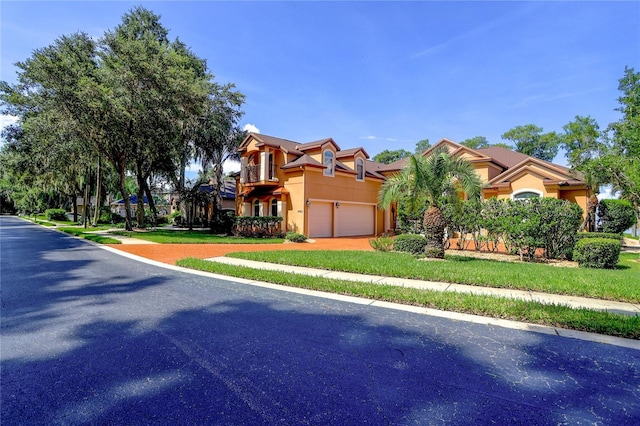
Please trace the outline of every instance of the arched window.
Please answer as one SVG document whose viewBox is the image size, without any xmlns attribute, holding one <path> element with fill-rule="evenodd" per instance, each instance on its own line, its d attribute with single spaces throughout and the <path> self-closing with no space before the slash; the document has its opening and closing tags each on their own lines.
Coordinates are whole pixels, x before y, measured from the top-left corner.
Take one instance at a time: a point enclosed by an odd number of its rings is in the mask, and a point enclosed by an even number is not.
<svg viewBox="0 0 640 426">
<path fill-rule="evenodd" d="M 253 215 L 257 217 L 260 216 L 260 201 L 257 199 L 256 199 L 253 204 Z"/>
<path fill-rule="evenodd" d="M 532 198 L 541 198 L 543 194 L 539 191 L 526 189 L 528 190 L 523 190 L 515 193 L 512 195 L 512 199 L 517 200 L 522 200 Z"/>
<path fill-rule="evenodd" d="M 273 198 L 271 202 L 271 216 L 278 216 L 278 206 L 277 199 Z"/>
<path fill-rule="evenodd" d="M 356 179 L 359 181 L 363 181 L 364 179 L 365 170 L 364 165 L 364 160 L 361 158 L 357 158 L 356 161 Z"/>
<path fill-rule="evenodd" d="M 324 171 L 324 175 L 327 176 L 333 176 L 334 174 L 334 154 L 333 152 L 329 150 L 325 150 L 323 153 L 323 165 L 327 167 Z"/>
</svg>

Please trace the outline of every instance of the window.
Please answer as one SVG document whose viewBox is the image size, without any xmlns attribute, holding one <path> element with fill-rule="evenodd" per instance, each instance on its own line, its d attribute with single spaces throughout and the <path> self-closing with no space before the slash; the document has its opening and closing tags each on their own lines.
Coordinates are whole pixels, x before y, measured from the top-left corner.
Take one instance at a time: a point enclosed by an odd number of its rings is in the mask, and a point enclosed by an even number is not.
<svg viewBox="0 0 640 426">
<path fill-rule="evenodd" d="M 260 201 L 257 199 L 256 199 L 253 204 L 253 215 L 257 217 L 260 216 Z"/>
<path fill-rule="evenodd" d="M 273 198 L 271 202 L 271 216 L 278 216 L 278 208 L 277 199 Z"/>
<path fill-rule="evenodd" d="M 359 158 L 357 159 L 356 160 L 356 174 L 357 172 L 356 179 L 359 181 L 363 181 L 365 172 L 364 165 L 364 160 L 360 158 Z"/>
<path fill-rule="evenodd" d="M 520 200 L 532 198 L 541 198 L 542 196 L 543 195 L 539 192 L 534 190 L 526 190 L 519 192 L 515 193 L 512 195 L 512 199 L 516 200 Z"/>
<path fill-rule="evenodd" d="M 268 179 L 272 181 L 275 177 L 274 156 L 272 152 L 271 151 L 268 155 Z"/>
<path fill-rule="evenodd" d="M 323 154 L 323 165 L 327 167 L 324 171 L 324 175 L 327 176 L 333 176 L 334 174 L 334 154 L 333 152 L 329 150 L 325 150 Z"/>
</svg>

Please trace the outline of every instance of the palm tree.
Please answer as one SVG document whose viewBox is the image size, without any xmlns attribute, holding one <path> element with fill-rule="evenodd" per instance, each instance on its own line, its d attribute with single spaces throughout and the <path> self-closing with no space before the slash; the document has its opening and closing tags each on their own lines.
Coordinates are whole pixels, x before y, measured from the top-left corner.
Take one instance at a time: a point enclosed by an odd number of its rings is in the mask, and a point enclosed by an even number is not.
<svg viewBox="0 0 640 426">
<path fill-rule="evenodd" d="M 446 225 L 444 217 L 440 208 L 444 195 L 463 190 L 470 198 L 479 197 L 482 184 L 471 163 L 460 157 L 451 157 L 446 147 L 437 147 L 428 156 L 416 155 L 409 157 L 407 164 L 400 172 L 390 177 L 382 186 L 378 196 L 379 205 L 384 208 L 388 208 L 391 204 L 403 200 L 407 200 L 413 209 L 416 200 L 420 194 L 424 195 L 429 206 L 424 215 L 424 230 L 427 241 L 425 252 L 427 257 L 444 258 L 444 233 Z"/>
</svg>

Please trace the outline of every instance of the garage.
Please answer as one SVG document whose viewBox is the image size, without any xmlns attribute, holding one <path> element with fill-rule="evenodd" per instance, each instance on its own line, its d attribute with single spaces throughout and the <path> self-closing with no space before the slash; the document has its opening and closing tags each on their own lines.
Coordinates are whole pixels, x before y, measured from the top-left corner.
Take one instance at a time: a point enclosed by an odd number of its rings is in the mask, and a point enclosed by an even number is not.
<svg viewBox="0 0 640 426">
<path fill-rule="evenodd" d="M 336 219 L 336 230 L 335 237 L 354 236 L 366 236 L 375 234 L 374 228 L 375 224 L 375 205 L 346 203 L 340 202 L 335 211 Z"/>
<path fill-rule="evenodd" d="M 315 201 L 310 204 L 308 211 L 308 232 L 310 238 L 332 237 L 332 223 L 333 203 L 329 202 L 319 202 Z"/>
</svg>

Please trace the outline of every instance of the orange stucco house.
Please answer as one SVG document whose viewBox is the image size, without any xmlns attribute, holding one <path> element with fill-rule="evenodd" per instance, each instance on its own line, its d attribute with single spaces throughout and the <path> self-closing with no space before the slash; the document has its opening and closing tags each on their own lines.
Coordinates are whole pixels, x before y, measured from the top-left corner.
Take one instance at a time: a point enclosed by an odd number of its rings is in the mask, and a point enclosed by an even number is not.
<svg viewBox="0 0 640 426">
<path fill-rule="evenodd" d="M 246 216 L 283 216 L 282 230 L 302 233 L 310 237 L 330 237 L 376 235 L 395 228 L 394 212 L 377 208 L 377 196 L 381 185 L 387 178 L 402 168 L 406 159 L 386 165 L 370 161 L 367 152 L 361 147 L 342 150 L 332 138 L 303 143 L 250 132 L 240 146 L 241 168 L 236 185 L 236 214 Z M 464 157 L 473 164 L 478 174 L 487 185 L 483 192 L 483 198 L 522 198 L 536 196 L 551 197 L 570 200 L 585 210 L 589 194 L 585 183 L 567 168 L 527 156 L 504 148 L 494 147 L 473 150 L 447 139 L 443 139 L 422 154 L 427 156 L 436 146 L 445 145 L 451 155 Z"/>
</svg>

